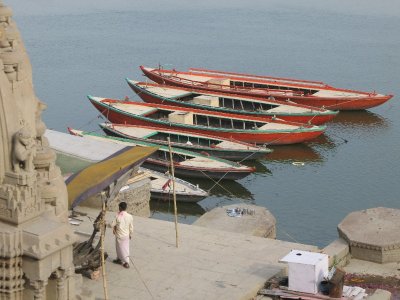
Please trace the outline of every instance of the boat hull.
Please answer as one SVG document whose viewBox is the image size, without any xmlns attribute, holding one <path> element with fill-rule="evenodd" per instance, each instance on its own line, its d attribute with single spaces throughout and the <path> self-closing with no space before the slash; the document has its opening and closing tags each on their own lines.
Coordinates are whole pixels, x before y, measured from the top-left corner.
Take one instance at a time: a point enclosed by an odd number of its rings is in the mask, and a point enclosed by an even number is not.
<svg viewBox="0 0 400 300">
<path fill-rule="evenodd" d="M 306 123 L 317 125 L 321 125 L 326 123 L 332 120 L 337 114 L 337 112 L 333 112 L 329 114 L 306 114 L 284 113 L 264 113 L 262 114 L 258 112 L 248 112 L 240 110 L 236 110 L 231 112 L 233 113 L 247 115 L 251 116 L 252 115 L 263 116 L 268 119 L 275 117 L 291 122 Z M 135 93 L 145 102 L 149 103 L 162 104 L 166 104 L 179 107 L 193 107 L 197 109 L 205 109 L 205 108 L 198 105 L 197 106 L 192 104 L 179 101 L 172 99 L 161 97 L 151 93 L 148 93 L 146 89 L 141 88 L 133 84 L 128 81 L 128 84 Z M 222 111 L 227 111 L 226 108 L 208 106 L 206 109 L 209 110 Z M 297 103 L 303 105 L 306 103 Z"/>
<path fill-rule="evenodd" d="M 363 110 L 375 107 L 381 105 L 389 100 L 394 96 L 390 95 L 384 95 L 380 96 L 371 96 L 352 98 L 353 99 L 345 98 L 329 98 L 308 96 L 308 97 L 293 96 L 290 100 L 296 103 L 301 104 L 314 106 L 318 107 L 322 107 L 331 110 Z"/>
<path fill-rule="evenodd" d="M 217 157 L 234 161 L 238 161 L 253 160 L 267 157 L 267 152 L 247 151 L 234 151 L 224 150 L 220 148 L 209 148 L 206 150 L 202 149 L 198 149 L 192 146 L 181 143 L 171 143 L 171 146 L 175 148 L 179 148 L 211 156 Z M 133 141 L 138 141 L 149 142 L 160 145 L 168 146 L 168 142 L 164 141 L 154 140 L 147 140 L 130 136 L 125 135 L 117 131 L 107 127 L 101 126 L 102 130 L 108 135 L 129 139 Z"/>
<path fill-rule="evenodd" d="M 184 194 L 178 193 L 180 194 L 176 194 L 176 201 L 181 202 L 191 203 L 195 203 L 200 201 L 207 197 L 208 196 L 200 195 L 194 195 Z M 151 200 L 162 200 L 164 201 L 168 199 L 173 197 L 172 191 L 168 192 L 169 191 L 162 191 L 164 192 L 158 191 L 151 191 Z"/>
<path fill-rule="evenodd" d="M 275 99 L 283 101 L 289 100 L 299 104 L 311 106 L 320 107 L 331 110 L 362 110 L 371 108 L 382 104 L 391 99 L 394 95 L 383 95 L 369 94 L 363 93 L 366 95 L 359 97 L 329 97 L 309 96 L 305 95 L 301 96 L 293 95 L 273 95 Z M 267 89 L 241 89 L 232 87 L 228 85 L 224 86 L 220 85 L 203 83 L 195 85 L 188 80 L 184 82 L 177 80 L 172 76 L 170 77 L 162 76 L 150 71 L 143 67 L 141 67 L 142 72 L 150 79 L 160 84 L 166 84 L 174 86 L 189 88 L 195 87 L 196 89 L 213 92 L 218 92 L 226 94 L 232 94 L 243 95 L 261 98 L 269 98 L 271 95 Z"/>
<path fill-rule="evenodd" d="M 254 170 L 250 171 L 247 169 L 243 170 L 231 169 L 226 169 L 198 168 L 193 168 L 186 166 L 179 165 L 179 163 L 174 163 L 174 170 L 176 177 L 193 178 L 212 179 L 221 180 L 238 180 L 243 178 L 249 175 Z M 169 171 L 169 164 L 170 163 L 152 159 L 150 158 L 143 162 L 142 166 L 151 170 L 165 173 L 165 172 Z"/>
<path fill-rule="evenodd" d="M 90 99 L 92 103 L 107 119 L 113 123 L 150 126 L 158 128 L 162 128 L 169 127 L 179 131 L 197 133 L 211 135 L 228 139 L 232 139 L 249 143 L 273 145 L 281 145 L 299 143 L 314 139 L 323 133 L 325 127 L 317 127 L 316 129 L 286 131 L 273 131 L 269 132 L 252 130 L 241 131 L 237 130 L 235 131 L 222 129 L 216 130 L 211 130 L 204 126 L 186 126 L 175 123 L 164 122 L 128 113 L 127 112 L 115 109 L 110 105 Z"/>
</svg>

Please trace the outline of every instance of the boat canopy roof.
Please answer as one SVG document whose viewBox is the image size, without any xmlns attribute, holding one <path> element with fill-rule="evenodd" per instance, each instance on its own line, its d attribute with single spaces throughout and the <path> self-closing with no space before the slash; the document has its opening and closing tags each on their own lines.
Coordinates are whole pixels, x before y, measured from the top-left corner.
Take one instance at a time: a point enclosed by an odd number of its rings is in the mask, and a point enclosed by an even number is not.
<svg viewBox="0 0 400 300">
<path fill-rule="evenodd" d="M 103 160 L 111 155 L 116 152 L 121 150 L 127 146 L 123 145 L 112 143 L 91 139 L 85 139 L 81 137 L 65 133 L 47 129 L 45 135 L 46 138 L 48 139 L 52 149 L 59 153 L 69 156 L 75 157 L 86 160 L 90 162 L 97 162 Z"/>
<path fill-rule="evenodd" d="M 151 147 L 125 147 L 111 156 L 76 173 L 67 179 L 66 183 L 67 185 L 69 206 L 73 208 L 86 199 L 100 192 L 109 186 L 119 178 L 129 171 L 135 166 L 140 164 L 148 157 L 157 150 L 157 148 Z"/>
</svg>

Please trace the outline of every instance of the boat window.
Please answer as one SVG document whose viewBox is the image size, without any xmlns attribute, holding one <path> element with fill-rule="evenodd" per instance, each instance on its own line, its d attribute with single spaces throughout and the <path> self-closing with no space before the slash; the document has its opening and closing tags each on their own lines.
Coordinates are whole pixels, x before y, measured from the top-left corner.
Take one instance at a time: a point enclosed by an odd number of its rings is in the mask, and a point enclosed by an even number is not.
<svg viewBox="0 0 400 300">
<path fill-rule="evenodd" d="M 244 86 L 247 87 L 254 87 L 252 83 L 248 82 L 244 82 Z"/>
<path fill-rule="evenodd" d="M 164 121 L 168 121 L 168 116 L 171 111 L 163 110 L 158 110 L 148 115 L 145 116 L 148 118 Z"/>
<path fill-rule="evenodd" d="M 221 118 L 221 128 L 232 128 L 232 123 L 231 125 L 230 119 L 223 118 L 222 120 Z"/>
<path fill-rule="evenodd" d="M 231 86 L 240 87 L 254 88 L 265 89 L 289 90 L 296 91 L 306 94 L 313 94 L 315 93 L 319 90 L 300 88 L 302 87 L 293 87 L 282 85 L 265 84 L 257 83 L 246 82 L 236 81 L 232 81 L 230 82 Z"/>
<path fill-rule="evenodd" d="M 210 127 L 219 128 L 221 127 L 221 118 L 220 118 L 209 116 L 208 121 L 209 119 L 209 125 Z"/>
<path fill-rule="evenodd" d="M 195 117 L 196 125 L 199 125 L 208 126 L 208 120 L 207 116 L 201 115 L 199 115 L 195 114 Z"/>
<path fill-rule="evenodd" d="M 268 110 L 278 107 L 278 105 L 275 105 L 267 103 L 259 103 L 259 109 L 262 110 Z"/>
<path fill-rule="evenodd" d="M 194 93 L 190 93 L 182 96 L 174 97 L 173 96 L 170 98 L 175 99 L 183 102 L 187 102 L 193 100 L 193 98 L 194 98 L 201 95 L 202 94 Z"/>
<path fill-rule="evenodd" d="M 220 106 L 227 108 L 234 108 L 233 99 L 229 98 L 219 98 L 222 99 L 222 104 L 220 100 Z"/>
<path fill-rule="evenodd" d="M 238 129 L 244 129 L 245 127 L 245 125 L 243 121 L 241 120 L 232 120 L 233 128 Z"/>
<path fill-rule="evenodd" d="M 243 106 L 243 110 L 248 111 L 255 111 L 256 109 L 254 105 L 254 102 L 250 101 L 241 101 Z"/>
</svg>

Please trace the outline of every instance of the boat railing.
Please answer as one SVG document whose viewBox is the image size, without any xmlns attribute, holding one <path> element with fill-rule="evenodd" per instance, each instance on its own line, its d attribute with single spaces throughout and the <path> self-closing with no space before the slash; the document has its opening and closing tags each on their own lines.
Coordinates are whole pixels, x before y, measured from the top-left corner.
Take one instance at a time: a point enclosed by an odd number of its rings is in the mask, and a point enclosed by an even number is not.
<svg viewBox="0 0 400 300">
<path fill-rule="evenodd" d="M 194 87 L 198 87 L 213 88 L 221 90 L 227 89 L 240 92 L 243 91 L 258 91 L 272 96 L 275 95 L 304 96 L 304 92 L 300 91 L 295 91 L 288 89 L 278 89 L 260 88 L 241 86 L 230 85 L 226 85 L 215 83 L 197 81 L 184 78 L 178 76 L 172 73 L 159 73 L 162 77 L 174 80 L 180 82 L 184 84 L 193 86 Z"/>
<path fill-rule="evenodd" d="M 241 77 L 255 79 L 263 79 L 272 80 L 285 81 L 289 83 L 291 82 L 303 84 L 304 83 L 322 87 L 325 87 L 327 84 L 323 82 L 319 81 L 306 80 L 289 78 L 285 77 L 277 77 L 269 76 L 257 75 L 242 73 L 227 72 L 225 71 L 212 70 L 197 68 L 190 68 L 189 71 L 190 72 L 201 74 L 213 74 L 223 76 L 228 75 L 236 77 Z"/>
</svg>

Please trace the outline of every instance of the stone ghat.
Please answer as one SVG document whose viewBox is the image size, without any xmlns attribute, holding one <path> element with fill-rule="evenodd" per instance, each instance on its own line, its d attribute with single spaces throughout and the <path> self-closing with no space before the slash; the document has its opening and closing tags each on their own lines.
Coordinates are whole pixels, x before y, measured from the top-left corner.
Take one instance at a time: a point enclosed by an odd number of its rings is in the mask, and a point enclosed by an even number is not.
<svg viewBox="0 0 400 300">
<path fill-rule="evenodd" d="M 138 299 L 248 299 L 257 295 L 258 290 L 262 288 L 268 279 L 286 273 L 286 265 L 277 261 L 293 249 L 298 249 L 310 251 L 318 251 L 317 247 L 236 233 L 189 225 L 179 224 L 179 248 L 175 247 L 175 231 L 173 222 L 144 218 L 134 216 L 135 233 L 130 246 L 132 263 L 130 269 L 125 269 L 111 262 L 116 256 L 114 240 L 111 230 L 107 230 L 105 241 L 106 245 L 105 249 L 109 256 L 106 263 L 110 299 L 131 299 L 132 294 Z M 93 227 L 88 218 L 82 218 L 83 222 L 75 228 L 82 240 L 87 238 L 87 234 L 91 233 Z M 102 282 L 85 279 L 84 285 L 90 287 L 96 297 L 103 298 Z M 99 211 L 94 209 L 80 207 L 76 210 L 86 212 L 89 217 L 95 218 Z M 110 222 L 116 213 L 107 213 L 107 221 Z"/>
</svg>

